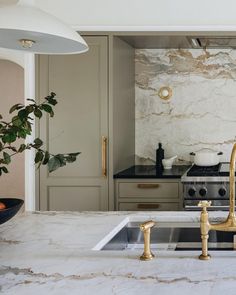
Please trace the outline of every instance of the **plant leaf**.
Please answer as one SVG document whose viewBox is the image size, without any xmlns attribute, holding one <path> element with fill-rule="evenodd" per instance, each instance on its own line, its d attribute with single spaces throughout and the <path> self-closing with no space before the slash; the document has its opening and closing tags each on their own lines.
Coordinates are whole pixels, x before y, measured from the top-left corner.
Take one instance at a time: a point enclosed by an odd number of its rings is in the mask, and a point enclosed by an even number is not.
<svg viewBox="0 0 236 295">
<path fill-rule="evenodd" d="M 37 102 L 33 99 L 27 98 L 27 101 L 30 101 L 35 103 Z"/>
<path fill-rule="evenodd" d="M 2 168 L 1 166 L 1 170 L 5 173 L 8 173 L 8 169 L 4 166 Z"/>
<path fill-rule="evenodd" d="M 50 92 L 52 93 L 48 96 L 44 98 L 48 101 L 48 103 L 54 106 L 57 104 L 57 100 L 53 98 L 57 95 L 53 92 Z"/>
<path fill-rule="evenodd" d="M 45 165 L 47 164 L 50 158 L 50 155 L 48 151 L 46 151 L 44 157 L 42 164 Z"/>
<path fill-rule="evenodd" d="M 68 153 L 69 156 L 74 156 L 77 157 L 80 153 L 81 155 L 81 152 L 78 152 L 74 153 Z"/>
<path fill-rule="evenodd" d="M 35 148 L 39 148 L 43 145 L 43 141 L 39 138 L 36 138 L 34 141 L 34 146 Z"/>
<path fill-rule="evenodd" d="M 36 164 L 42 161 L 44 156 L 44 155 L 42 151 L 38 151 L 35 156 L 35 160 L 34 158 L 35 164 Z"/>
<path fill-rule="evenodd" d="M 27 113 L 26 109 L 23 109 L 18 112 L 18 117 L 19 117 L 22 122 L 23 120 L 23 122 L 27 120 L 28 115 L 28 111 Z"/>
<path fill-rule="evenodd" d="M 25 144 L 21 144 L 18 150 L 19 153 L 23 152 L 26 148 L 26 145 Z"/>
<path fill-rule="evenodd" d="M 4 162 L 4 163 L 8 165 L 11 161 L 11 157 L 10 156 L 7 152 L 3 152 Z"/>
<path fill-rule="evenodd" d="M 46 104 L 42 104 L 41 108 L 45 111 L 49 113 L 52 111 L 52 107 L 50 105 Z"/>
<path fill-rule="evenodd" d="M 34 111 L 34 115 L 40 119 L 42 117 L 42 113 L 39 109 L 35 109 Z"/>
<path fill-rule="evenodd" d="M 34 105 L 31 104 L 31 105 L 26 106 L 26 110 L 28 113 L 29 114 L 33 112 L 34 110 Z"/>
<path fill-rule="evenodd" d="M 11 143 L 15 141 L 17 137 L 18 136 L 14 133 L 7 133 L 3 135 L 2 140 L 4 143 Z"/>
<path fill-rule="evenodd" d="M 25 106 L 20 103 L 19 103 L 14 105 L 10 108 L 9 112 L 10 114 L 16 110 L 20 109 L 24 107 Z"/>
<path fill-rule="evenodd" d="M 18 137 L 23 138 L 25 139 L 27 134 L 26 131 L 21 129 L 21 130 L 18 131 Z"/>
<path fill-rule="evenodd" d="M 20 116 L 14 116 L 12 119 L 12 124 L 15 126 L 20 127 L 22 124 L 22 122 L 20 118 L 18 117 Z"/>
<path fill-rule="evenodd" d="M 48 163 L 49 172 L 55 171 L 57 169 L 61 167 L 61 164 L 59 159 L 55 156 L 51 158 Z"/>
</svg>

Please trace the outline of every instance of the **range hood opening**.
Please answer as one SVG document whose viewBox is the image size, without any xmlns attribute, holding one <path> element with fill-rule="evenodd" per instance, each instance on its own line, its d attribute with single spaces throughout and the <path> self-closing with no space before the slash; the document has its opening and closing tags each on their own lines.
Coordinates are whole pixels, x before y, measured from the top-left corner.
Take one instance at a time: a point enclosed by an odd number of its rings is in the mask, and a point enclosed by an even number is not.
<svg viewBox="0 0 236 295">
<path fill-rule="evenodd" d="M 236 37 L 191 37 L 190 39 L 191 45 L 192 43 L 193 48 L 204 48 L 202 49 L 209 48 L 226 48 L 224 49 L 231 48 L 236 48 Z"/>
</svg>

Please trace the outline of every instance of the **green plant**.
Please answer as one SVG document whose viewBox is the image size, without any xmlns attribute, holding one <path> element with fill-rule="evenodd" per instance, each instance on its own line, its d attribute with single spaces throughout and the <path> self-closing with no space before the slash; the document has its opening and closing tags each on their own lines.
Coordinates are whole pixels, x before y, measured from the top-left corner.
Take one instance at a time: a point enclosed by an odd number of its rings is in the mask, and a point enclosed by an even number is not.
<svg viewBox="0 0 236 295">
<path fill-rule="evenodd" d="M 67 164 L 76 161 L 77 157 L 80 153 L 79 152 L 64 154 L 52 154 L 42 148 L 44 142 L 39 138 L 35 138 L 32 143 L 18 143 L 20 139 L 24 140 L 27 136 L 32 134 L 32 121 L 33 119 L 30 115 L 34 114 L 40 120 L 44 113 L 46 113 L 53 117 L 54 115 L 53 107 L 57 104 L 57 100 L 55 98 L 56 94 L 52 92 L 49 96 L 45 97 L 44 102 L 37 104 L 35 100 L 31 99 L 28 99 L 29 103 L 28 105 L 16 104 L 11 107 L 9 113 L 14 114 L 10 122 L 5 122 L 0 114 L 0 176 L 4 173 L 8 173 L 7 165 L 9 165 L 13 156 L 23 152 L 26 150 L 35 149 L 36 151 L 34 162 L 40 167 L 40 165 L 48 165 L 49 173 Z"/>
</svg>

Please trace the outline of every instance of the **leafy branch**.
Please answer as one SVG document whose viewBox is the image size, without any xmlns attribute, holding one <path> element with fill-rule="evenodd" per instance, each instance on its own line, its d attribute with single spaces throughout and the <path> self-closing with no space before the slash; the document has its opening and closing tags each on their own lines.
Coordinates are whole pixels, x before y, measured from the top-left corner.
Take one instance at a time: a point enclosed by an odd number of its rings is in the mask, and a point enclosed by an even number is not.
<svg viewBox="0 0 236 295">
<path fill-rule="evenodd" d="M 42 119 L 43 113 L 48 113 L 52 118 L 54 115 L 53 107 L 57 104 L 57 100 L 55 98 L 56 94 L 52 92 L 49 96 L 46 96 L 44 101 L 38 105 L 34 99 L 27 99 L 30 103 L 26 106 L 22 104 L 16 104 L 11 107 L 9 113 L 17 113 L 12 118 L 10 122 L 5 122 L 0 114 L 0 176 L 4 173 L 8 173 L 7 165 L 11 164 L 11 159 L 16 155 L 22 153 L 26 150 L 35 149 L 36 151 L 34 162 L 40 167 L 40 165 L 48 165 L 49 172 L 55 171 L 57 169 L 64 166 L 68 163 L 75 162 L 80 152 L 63 154 L 52 154 L 47 151 L 42 149 L 43 142 L 40 138 L 36 138 L 33 142 L 27 144 L 23 143 L 16 145 L 18 140 L 22 139 L 26 139 L 27 135 L 31 135 L 32 131 L 32 123 L 33 119 L 30 115 L 34 114 L 38 119 Z"/>
</svg>

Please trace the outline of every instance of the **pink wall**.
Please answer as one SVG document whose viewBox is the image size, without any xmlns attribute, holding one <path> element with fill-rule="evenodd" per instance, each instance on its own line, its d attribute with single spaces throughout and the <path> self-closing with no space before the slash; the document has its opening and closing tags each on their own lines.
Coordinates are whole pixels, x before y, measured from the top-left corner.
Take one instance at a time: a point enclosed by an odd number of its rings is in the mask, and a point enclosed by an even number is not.
<svg viewBox="0 0 236 295">
<path fill-rule="evenodd" d="M 17 64 L 7 60 L 0 60 L 0 113 L 3 117 L 5 121 L 9 121 L 9 110 L 12 105 L 18 103 L 24 103 L 24 69 Z M 12 163 L 8 166 L 9 173 L 4 175 L 0 177 L 0 197 L 15 197 L 24 199 L 24 191 L 25 193 L 24 184 L 24 155 L 17 155 L 12 159 Z"/>
</svg>

